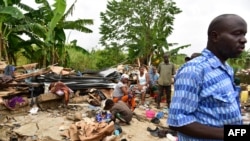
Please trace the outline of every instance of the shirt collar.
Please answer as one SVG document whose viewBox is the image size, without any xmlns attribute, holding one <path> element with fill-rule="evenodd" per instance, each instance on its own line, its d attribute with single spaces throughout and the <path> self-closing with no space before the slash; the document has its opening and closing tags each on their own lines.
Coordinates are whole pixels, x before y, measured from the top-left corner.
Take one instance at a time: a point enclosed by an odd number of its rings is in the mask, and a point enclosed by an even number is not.
<svg viewBox="0 0 250 141">
<path fill-rule="evenodd" d="M 212 67 L 216 68 L 220 66 L 223 66 L 221 67 L 226 66 L 222 64 L 218 57 L 217 57 L 209 50 L 205 48 L 202 52 L 202 55 L 207 58 L 205 59 L 208 59 L 208 61 L 211 65 Z"/>
<path fill-rule="evenodd" d="M 202 52 L 202 55 L 206 58 L 213 68 L 217 68 L 220 67 L 226 71 L 231 75 L 234 73 L 232 71 L 231 68 L 227 62 L 224 63 L 226 64 L 222 64 L 218 57 L 217 57 L 209 50 L 205 48 Z"/>
</svg>

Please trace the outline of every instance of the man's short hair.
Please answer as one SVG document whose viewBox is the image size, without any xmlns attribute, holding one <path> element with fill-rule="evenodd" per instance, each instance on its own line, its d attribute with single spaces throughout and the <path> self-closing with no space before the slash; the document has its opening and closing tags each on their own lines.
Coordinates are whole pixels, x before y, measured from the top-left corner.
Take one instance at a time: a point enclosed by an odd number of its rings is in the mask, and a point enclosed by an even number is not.
<svg viewBox="0 0 250 141">
<path fill-rule="evenodd" d="M 105 104 L 103 107 L 105 108 L 103 109 L 107 109 L 107 107 L 109 107 L 113 105 L 114 105 L 114 103 L 112 99 L 106 99 Z"/>
</svg>

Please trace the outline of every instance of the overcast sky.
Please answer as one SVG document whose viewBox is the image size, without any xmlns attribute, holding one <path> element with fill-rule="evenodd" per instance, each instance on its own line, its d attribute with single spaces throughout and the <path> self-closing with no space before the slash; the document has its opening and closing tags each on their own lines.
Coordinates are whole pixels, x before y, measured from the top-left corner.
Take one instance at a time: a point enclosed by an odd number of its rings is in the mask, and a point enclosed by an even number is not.
<svg viewBox="0 0 250 141">
<path fill-rule="evenodd" d="M 250 10 L 249 6 L 250 4 L 250 0 L 174 0 L 179 8 L 182 10 L 182 13 L 176 15 L 174 25 L 174 30 L 172 35 L 167 39 L 169 43 L 177 43 L 181 46 L 182 45 L 191 44 L 191 47 L 188 48 L 181 51 L 183 53 L 190 55 L 194 52 L 199 52 L 203 50 L 206 46 L 207 36 L 206 32 L 209 24 L 212 19 L 217 16 L 221 14 L 230 13 L 237 14 L 241 16 L 250 24 Z M 79 19 L 77 18 L 86 19 L 94 19 L 94 25 L 90 26 L 86 26 L 94 32 L 90 34 L 82 33 L 75 31 L 67 31 L 68 43 L 72 40 L 76 39 L 78 44 L 88 50 L 91 50 L 91 48 L 99 48 L 98 42 L 100 37 L 99 32 L 99 27 L 101 23 L 100 16 L 100 12 L 105 12 L 107 0 L 78 0 L 72 17 L 68 19 Z M 72 4 L 75 0 L 67 0 L 68 6 Z M 22 0 L 22 2 L 32 4 L 31 0 Z M 246 36 L 250 42 L 250 32 Z M 250 48 L 249 43 L 246 45 L 248 50 Z"/>
</svg>

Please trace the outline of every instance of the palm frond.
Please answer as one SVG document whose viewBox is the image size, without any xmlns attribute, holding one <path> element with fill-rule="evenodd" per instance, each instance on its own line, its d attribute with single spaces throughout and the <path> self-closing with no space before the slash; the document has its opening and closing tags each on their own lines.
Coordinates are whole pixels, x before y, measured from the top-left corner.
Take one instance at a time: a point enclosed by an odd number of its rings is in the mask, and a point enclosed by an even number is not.
<svg viewBox="0 0 250 141">
<path fill-rule="evenodd" d="M 36 0 L 36 3 L 44 5 L 40 7 L 46 7 L 47 10 L 48 8 L 48 11 L 52 11 L 52 9 L 48 1 L 49 0 Z"/>
<path fill-rule="evenodd" d="M 89 19 L 79 19 L 81 20 L 71 21 L 66 21 L 60 25 L 61 27 L 59 28 L 68 29 L 75 30 L 87 33 L 91 33 L 94 32 L 90 29 L 84 26 L 87 25 L 91 25 L 93 24 L 93 20 Z"/>
<path fill-rule="evenodd" d="M 36 10 L 31 7 L 25 4 L 21 3 L 17 3 L 17 6 L 22 9 L 28 12 L 34 12 L 32 11 Z"/>
<path fill-rule="evenodd" d="M 46 28 L 43 26 L 37 23 L 29 23 L 31 24 L 20 25 L 16 25 L 13 29 L 14 32 L 30 32 L 30 33 L 38 35 L 40 38 L 45 38 Z"/>
<path fill-rule="evenodd" d="M 61 19 L 63 21 L 67 20 L 66 19 L 69 15 L 73 15 L 73 11 L 75 7 L 75 3 L 78 1 L 76 0 L 75 1 L 66 12 Z"/>
</svg>

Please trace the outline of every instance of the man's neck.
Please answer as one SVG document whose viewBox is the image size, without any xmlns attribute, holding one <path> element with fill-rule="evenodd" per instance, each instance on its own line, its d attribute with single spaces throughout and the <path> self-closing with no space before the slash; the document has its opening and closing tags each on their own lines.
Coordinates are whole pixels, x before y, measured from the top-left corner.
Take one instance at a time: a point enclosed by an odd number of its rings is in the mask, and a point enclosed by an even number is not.
<svg viewBox="0 0 250 141">
<path fill-rule="evenodd" d="M 168 65 L 169 64 L 169 60 L 168 62 L 163 62 Z"/>
</svg>

